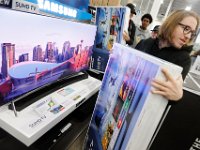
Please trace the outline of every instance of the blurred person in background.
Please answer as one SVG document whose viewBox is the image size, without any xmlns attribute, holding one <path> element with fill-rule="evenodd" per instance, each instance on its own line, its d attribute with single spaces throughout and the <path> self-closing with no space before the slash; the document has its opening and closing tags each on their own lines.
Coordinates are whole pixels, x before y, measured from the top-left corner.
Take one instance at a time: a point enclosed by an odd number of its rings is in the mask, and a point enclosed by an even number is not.
<svg viewBox="0 0 200 150">
<path fill-rule="evenodd" d="M 132 19 L 134 16 L 135 14 L 136 16 L 135 6 L 133 4 L 129 3 L 126 5 L 129 9 L 130 7 L 130 16 L 128 29 L 128 33 L 125 31 L 124 30 L 123 37 L 126 42 L 126 45 L 127 43 L 130 47 L 131 46 L 133 45 L 135 33 L 136 27 Z"/>
<path fill-rule="evenodd" d="M 156 25 L 151 31 L 151 38 L 155 39 L 159 36 L 158 35 L 160 25 Z"/>
<path fill-rule="evenodd" d="M 133 46 L 134 48 L 140 41 L 140 40 L 149 38 L 150 36 L 151 38 L 150 30 L 149 32 L 148 27 L 153 21 L 153 19 L 151 15 L 149 14 L 144 14 L 141 19 L 142 24 L 141 25 L 136 27 L 135 34 L 135 38 Z"/>
</svg>

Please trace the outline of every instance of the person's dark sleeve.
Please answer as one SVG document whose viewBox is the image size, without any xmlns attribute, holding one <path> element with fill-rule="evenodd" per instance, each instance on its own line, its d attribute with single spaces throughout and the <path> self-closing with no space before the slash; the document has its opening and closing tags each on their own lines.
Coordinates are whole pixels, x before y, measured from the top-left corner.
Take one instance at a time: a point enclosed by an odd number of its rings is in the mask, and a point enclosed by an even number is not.
<svg viewBox="0 0 200 150">
<path fill-rule="evenodd" d="M 135 47 L 135 49 L 140 50 L 141 50 L 143 44 L 142 39 Z"/>
<path fill-rule="evenodd" d="M 143 38 L 141 41 L 140 39 L 140 41 L 135 47 L 135 49 L 145 52 L 145 43 Z"/>
<path fill-rule="evenodd" d="M 133 45 L 135 34 L 135 32 L 136 28 L 134 22 L 132 25 L 131 34 L 129 35 L 130 39 L 129 41 L 126 41 L 126 44 L 131 45 Z"/>
</svg>

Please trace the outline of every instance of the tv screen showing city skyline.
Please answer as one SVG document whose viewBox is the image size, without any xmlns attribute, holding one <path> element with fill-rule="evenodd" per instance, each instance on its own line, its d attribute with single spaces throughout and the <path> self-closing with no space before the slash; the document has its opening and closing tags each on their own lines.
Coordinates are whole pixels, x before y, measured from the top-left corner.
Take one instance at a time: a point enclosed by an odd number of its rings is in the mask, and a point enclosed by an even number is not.
<svg viewBox="0 0 200 150">
<path fill-rule="evenodd" d="M 1 48 L 0 53 L 0 106 L 13 100 L 17 97 L 31 91 L 48 83 L 54 82 L 64 76 L 84 70 L 88 69 L 91 54 L 96 32 L 96 26 L 81 23 L 73 22 L 61 19 L 43 16 L 1 8 L 0 9 L 1 18 L 0 39 Z"/>
</svg>

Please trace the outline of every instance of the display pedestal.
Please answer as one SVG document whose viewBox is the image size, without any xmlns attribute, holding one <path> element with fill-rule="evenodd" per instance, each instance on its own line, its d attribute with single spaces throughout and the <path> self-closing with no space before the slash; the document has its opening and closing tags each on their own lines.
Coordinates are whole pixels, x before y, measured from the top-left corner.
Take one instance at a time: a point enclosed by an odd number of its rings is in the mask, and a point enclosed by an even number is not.
<svg viewBox="0 0 200 150">
<path fill-rule="evenodd" d="M 58 90 L 71 84 L 82 80 L 88 78 L 88 73 L 84 72 L 80 72 L 75 74 L 69 75 L 65 77 L 61 80 L 57 80 L 57 82 L 51 83 L 36 89 L 28 93 L 21 96 L 13 101 L 12 102 L 9 106 L 9 109 L 14 110 L 20 111 L 27 107 L 33 103 L 46 96 Z M 17 112 L 14 111 L 15 115 L 17 115 Z"/>
<path fill-rule="evenodd" d="M 17 113 L 14 102 L 12 101 L 10 105 L 12 105 L 12 107 L 15 117 L 17 117 Z"/>
<path fill-rule="evenodd" d="M 2 129 L 3 129 L 23 143 L 27 146 L 29 146 L 33 143 L 49 130 L 73 111 L 77 108 L 89 98 L 98 91 L 101 85 L 101 81 L 100 81 L 89 76 L 88 78 L 61 88 L 54 92 L 42 98 L 19 112 L 18 113 L 18 117 L 15 117 L 12 110 L 9 110 L 7 105 L 0 107 L 0 125 Z"/>
</svg>

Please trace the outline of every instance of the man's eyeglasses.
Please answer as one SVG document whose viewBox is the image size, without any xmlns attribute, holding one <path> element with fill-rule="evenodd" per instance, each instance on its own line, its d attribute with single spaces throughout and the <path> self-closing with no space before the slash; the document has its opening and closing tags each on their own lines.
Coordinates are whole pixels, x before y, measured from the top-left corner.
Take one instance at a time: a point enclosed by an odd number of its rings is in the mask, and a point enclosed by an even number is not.
<svg viewBox="0 0 200 150">
<path fill-rule="evenodd" d="M 183 32 L 186 36 L 186 34 L 191 34 L 191 39 L 193 39 L 196 35 L 196 31 L 193 31 L 190 26 L 185 25 L 181 23 L 177 23 L 183 28 Z"/>
</svg>

